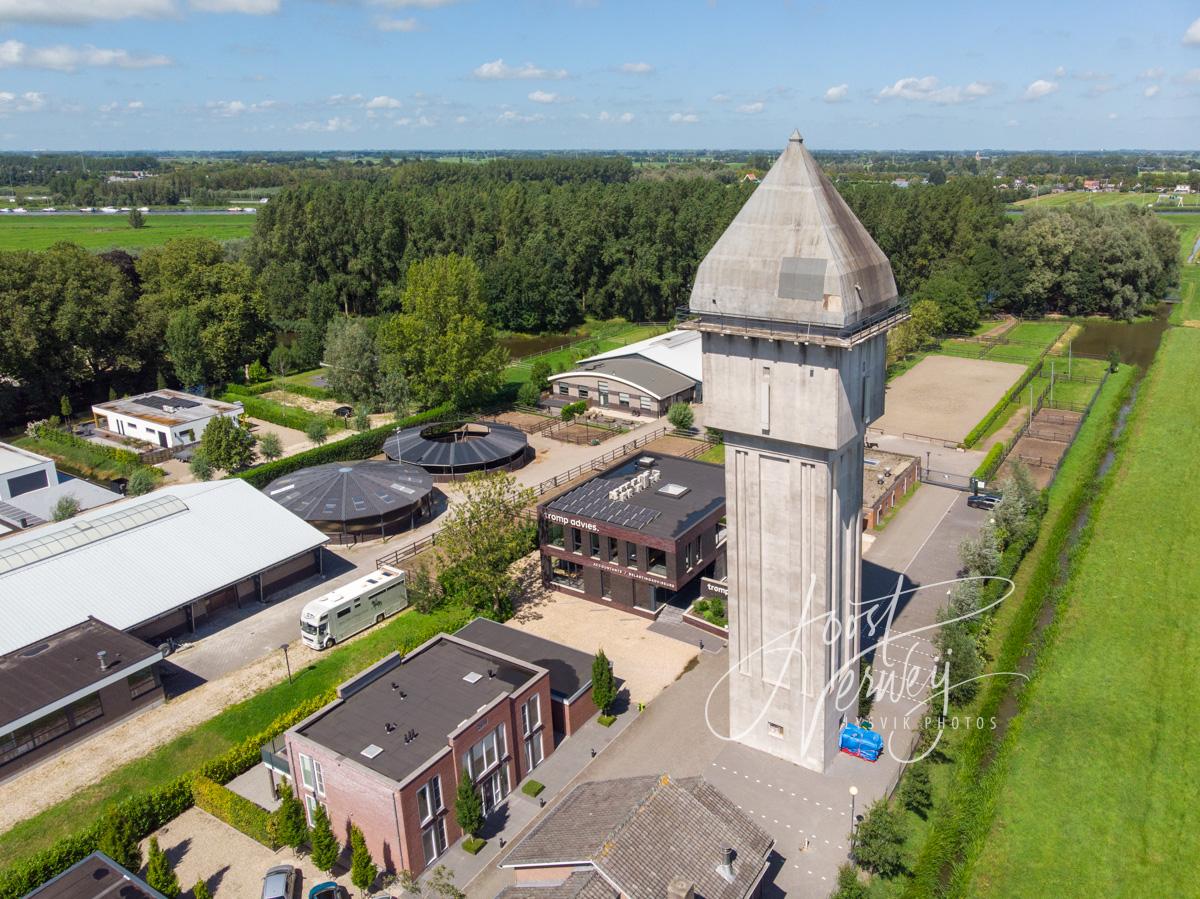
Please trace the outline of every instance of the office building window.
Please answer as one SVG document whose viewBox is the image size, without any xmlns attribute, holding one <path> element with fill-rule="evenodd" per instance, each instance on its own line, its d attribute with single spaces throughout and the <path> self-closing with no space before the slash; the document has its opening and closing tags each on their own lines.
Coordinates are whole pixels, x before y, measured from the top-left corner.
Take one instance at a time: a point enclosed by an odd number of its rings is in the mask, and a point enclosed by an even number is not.
<svg viewBox="0 0 1200 899">
<path fill-rule="evenodd" d="M 147 668 L 133 674 L 127 679 L 130 691 L 131 700 L 135 700 L 155 690 L 158 684 L 153 668 Z"/>
<path fill-rule="evenodd" d="M 579 386 L 577 390 L 578 396 L 582 399 L 589 398 L 589 389 L 583 386 Z"/>
<path fill-rule="evenodd" d="M 636 568 L 638 564 L 638 550 L 637 545 L 631 542 L 626 542 L 626 563 L 628 567 Z"/>
<path fill-rule="evenodd" d="M 562 548 L 565 546 L 565 528 L 560 524 L 551 522 L 547 522 L 546 529 L 546 542 L 550 545 Z"/>
<path fill-rule="evenodd" d="M 571 528 L 571 542 L 570 549 L 573 553 L 580 554 L 582 553 L 582 543 L 583 543 L 581 530 L 578 528 Z"/>
<path fill-rule="evenodd" d="M 589 553 L 592 558 L 600 558 L 600 537 L 598 533 L 593 532 L 589 534 Z"/>
<path fill-rule="evenodd" d="M 522 723 L 525 735 L 529 735 L 541 725 L 539 696 L 535 694 L 521 706 Z"/>
<path fill-rule="evenodd" d="M 640 398 L 640 406 L 642 410 L 650 411 L 654 408 L 652 399 L 650 397 L 642 396 Z"/>
<path fill-rule="evenodd" d="M 631 400 L 630 394 L 622 392 L 619 395 L 619 406 L 627 408 L 630 406 Z"/>
<path fill-rule="evenodd" d="M 440 777 L 435 776 L 424 786 L 418 790 L 417 797 L 419 816 L 422 825 L 428 823 L 442 808 L 442 800 L 440 784 Z"/>
<path fill-rule="evenodd" d="M 570 395 L 569 385 L 564 382 L 558 382 L 558 391 L 559 395 L 566 396 Z"/>
<path fill-rule="evenodd" d="M 526 772 L 530 771 L 537 767 L 544 759 L 543 740 L 543 732 L 538 732 L 527 737 L 524 742 L 525 768 Z"/>
<path fill-rule="evenodd" d="M 656 574 L 666 576 L 666 554 L 664 550 L 647 546 L 647 571 Z"/>
<path fill-rule="evenodd" d="M 618 564 L 619 542 L 616 538 L 606 538 L 608 543 L 607 554 L 607 561 L 614 564 Z"/>
<path fill-rule="evenodd" d="M 470 776 L 475 780 L 497 765 L 501 757 L 506 752 L 505 737 L 505 728 L 502 722 L 498 727 L 473 746 L 468 754 L 467 765 Z"/>
<path fill-rule="evenodd" d="M 583 569 L 581 565 L 565 560 L 555 558 L 551 560 L 550 579 L 554 584 L 568 589 L 580 591 L 584 590 Z"/>
</svg>

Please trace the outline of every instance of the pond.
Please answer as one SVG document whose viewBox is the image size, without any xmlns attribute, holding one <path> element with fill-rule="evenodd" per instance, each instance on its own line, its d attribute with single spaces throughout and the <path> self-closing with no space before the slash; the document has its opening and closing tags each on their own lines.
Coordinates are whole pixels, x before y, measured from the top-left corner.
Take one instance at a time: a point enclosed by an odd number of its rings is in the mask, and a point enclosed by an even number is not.
<svg viewBox="0 0 1200 899">
<path fill-rule="evenodd" d="M 1105 320 L 1089 320 L 1083 324 L 1081 331 L 1072 343 L 1073 352 L 1080 355 L 1106 358 L 1114 347 L 1119 353 L 1122 362 L 1146 368 L 1152 361 L 1167 327 L 1171 304 L 1162 303 L 1154 310 L 1152 319 L 1131 323 Z"/>
<path fill-rule="evenodd" d="M 511 358 L 516 359 L 558 348 L 581 339 L 579 335 L 559 334 L 533 336 L 514 336 L 502 338 L 498 341 L 500 345 L 508 349 Z"/>
</svg>

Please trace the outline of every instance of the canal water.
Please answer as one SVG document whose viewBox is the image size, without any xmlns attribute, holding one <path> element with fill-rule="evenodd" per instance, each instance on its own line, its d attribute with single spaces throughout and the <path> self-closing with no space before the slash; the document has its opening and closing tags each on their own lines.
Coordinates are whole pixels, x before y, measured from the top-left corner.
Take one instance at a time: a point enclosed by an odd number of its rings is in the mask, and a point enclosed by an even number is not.
<svg viewBox="0 0 1200 899">
<path fill-rule="evenodd" d="M 498 341 L 500 345 L 508 349 L 511 358 L 516 359 L 558 348 L 582 339 L 580 335 L 572 335 L 556 334 L 554 335 L 526 336 L 515 336 L 503 338 Z"/>
<path fill-rule="evenodd" d="M 1152 318 L 1131 323 L 1105 320 L 1090 320 L 1083 324 L 1083 329 L 1075 338 L 1072 344 L 1073 352 L 1080 355 L 1106 358 L 1114 347 L 1118 351 L 1122 362 L 1145 368 L 1152 362 L 1168 324 L 1171 304 L 1162 303 L 1154 310 Z"/>
</svg>

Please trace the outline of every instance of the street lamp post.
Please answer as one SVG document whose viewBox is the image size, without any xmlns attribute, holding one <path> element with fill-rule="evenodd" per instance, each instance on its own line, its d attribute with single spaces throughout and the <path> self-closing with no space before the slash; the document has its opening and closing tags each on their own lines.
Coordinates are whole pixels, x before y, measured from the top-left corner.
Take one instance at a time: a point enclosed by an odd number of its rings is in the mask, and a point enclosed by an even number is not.
<svg viewBox="0 0 1200 899">
<path fill-rule="evenodd" d="M 292 674 L 290 666 L 290 659 L 288 653 L 288 645 L 285 643 L 280 646 L 285 656 L 285 662 L 287 669 L 288 683 L 292 684 Z"/>
<path fill-rule="evenodd" d="M 848 788 L 851 799 L 851 845 L 850 856 L 852 861 L 854 859 L 856 830 L 857 823 L 855 814 L 856 798 L 858 791 L 856 786 L 852 785 Z"/>
</svg>

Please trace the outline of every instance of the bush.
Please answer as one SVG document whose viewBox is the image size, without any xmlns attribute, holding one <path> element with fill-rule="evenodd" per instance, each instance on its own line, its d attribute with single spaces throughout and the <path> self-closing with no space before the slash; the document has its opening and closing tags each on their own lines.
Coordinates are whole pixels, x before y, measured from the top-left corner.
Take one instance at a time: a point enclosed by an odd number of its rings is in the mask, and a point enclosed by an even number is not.
<svg viewBox="0 0 1200 899">
<path fill-rule="evenodd" d="M 728 626 L 727 612 L 724 601 L 719 598 L 700 599 L 694 603 L 691 610 L 692 612 L 710 623 L 723 628 Z"/>
<path fill-rule="evenodd" d="M 142 857 L 138 841 L 137 829 L 124 809 L 116 809 L 108 814 L 100 824 L 96 841 L 97 848 L 119 864 L 133 871 L 137 871 L 141 865 Z"/>
<path fill-rule="evenodd" d="M 313 814 L 313 824 L 311 842 L 312 851 L 311 855 L 314 865 L 320 870 L 326 873 L 331 872 L 341 853 L 341 849 L 333 833 L 328 813 L 323 805 L 318 804 Z"/>
<path fill-rule="evenodd" d="M 192 475 L 197 481 L 206 482 L 212 479 L 214 473 L 214 469 L 203 452 L 197 450 L 193 454 L 189 464 L 189 468 Z"/>
<path fill-rule="evenodd" d="M 272 432 L 266 432 L 259 439 L 258 445 L 260 455 L 269 462 L 279 458 L 283 455 L 283 450 L 282 443 L 278 435 Z"/>
<path fill-rule="evenodd" d="M 667 417 L 669 422 L 675 429 L 683 431 L 690 430 L 694 422 L 694 413 L 690 405 L 685 402 L 677 402 L 670 406 Z"/>
<path fill-rule="evenodd" d="M 275 388 L 300 396 L 311 399 L 319 400 L 334 399 L 334 394 L 328 389 L 289 381 L 275 384 Z"/>
<path fill-rule="evenodd" d="M 352 850 L 351 870 L 350 874 L 352 883 L 365 893 L 371 887 L 378 875 L 378 867 L 373 861 L 361 830 L 355 825 L 351 825 L 350 836 L 350 842 Z"/>
<path fill-rule="evenodd" d="M 984 458 L 974 473 L 974 477 L 985 482 L 993 476 L 1001 463 L 1005 449 L 1004 441 L 999 441 L 989 449 Z"/>
<path fill-rule="evenodd" d="M 475 837 L 468 837 L 462 841 L 462 849 L 472 855 L 476 855 L 485 846 L 487 841 L 481 838 Z"/>
<path fill-rule="evenodd" d="M 198 879 L 192 890 L 192 899 L 212 899 L 212 895 L 206 883 L 203 879 Z"/>
<path fill-rule="evenodd" d="M 319 418 L 314 418 L 308 422 L 304 430 L 306 435 L 311 441 L 319 446 L 327 442 L 329 434 L 329 427 L 327 422 Z"/>
<path fill-rule="evenodd" d="M 903 871 L 902 849 L 904 838 L 898 817 L 886 800 L 881 799 L 873 803 L 862 822 L 858 827 L 855 839 L 854 858 L 865 868 L 884 877 L 893 877 Z"/>
<path fill-rule="evenodd" d="M 64 430 L 52 426 L 47 422 L 41 422 L 26 430 L 30 435 L 46 442 L 88 451 L 122 466 L 133 467 L 141 464 L 139 455 L 129 450 L 94 443 Z"/>
<path fill-rule="evenodd" d="M 298 407 L 285 405 L 264 397 L 251 395 L 238 395 L 227 391 L 220 397 L 226 402 L 242 402 L 245 413 L 250 417 L 300 431 L 305 431 L 311 421 L 315 420 L 324 421 L 329 428 L 340 427 L 341 423 L 329 416 L 321 416 Z"/>
<path fill-rule="evenodd" d="M 848 862 L 843 864 L 838 868 L 837 887 L 830 899 L 868 899 L 870 893 L 868 887 L 859 880 L 858 867 Z"/>
<path fill-rule="evenodd" d="M 607 714 L 602 714 L 598 716 L 598 722 L 601 726 L 610 727 L 616 720 L 615 716 Z"/>
<path fill-rule="evenodd" d="M 546 788 L 543 784 L 535 780 L 530 779 L 526 781 L 522 788 L 522 792 L 531 797 L 535 798 Z"/>
<path fill-rule="evenodd" d="M 281 801 L 279 806 L 271 815 L 270 825 L 273 837 L 278 843 L 290 847 L 295 853 L 309 841 L 309 831 L 303 805 L 289 786 L 285 784 L 281 788 Z"/>
<path fill-rule="evenodd" d="M 280 848 L 282 844 L 271 824 L 271 814 L 256 804 L 203 775 L 197 775 L 191 783 L 194 805 L 274 851 Z"/>
<path fill-rule="evenodd" d="M 67 520 L 75 516 L 80 511 L 81 507 L 79 500 L 71 495 L 62 495 L 54 505 L 52 511 L 52 521 L 59 522 Z"/>
<path fill-rule="evenodd" d="M 162 470 L 151 466 L 141 465 L 130 474 L 126 487 L 126 494 L 130 496 L 140 496 L 152 491 L 164 476 Z"/>
<path fill-rule="evenodd" d="M 250 383 L 258 383 L 265 382 L 270 380 L 270 374 L 265 366 L 260 361 L 256 360 L 248 366 L 247 375 Z"/>
<path fill-rule="evenodd" d="M 170 861 L 160 847 L 157 838 L 151 837 L 148 847 L 148 863 L 146 879 L 146 883 L 170 899 L 176 899 L 181 891 L 179 883 Z"/>
<path fill-rule="evenodd" d="M 535 406 L 541 401 L 541 391 L 535 383 L 531 382 L 527 382 L 522 384 L 518 390 L 517 397 L 518 403 L 528 406 Z"/>
<path fill-rule="evenodd" d="M 252 468 L 235 476 L 246 480 L 260 490 L 275 479 L 307 467 L 334 461 L 349 461 L 370 458 L 381 453 L 386 439 L 398 428 L 406 428 L 444 418 L 452 413 L 450 405 L 444 405 L 407 418 L 399 422 L 356 434 L 341 440 Z"/>
<path fill-rule="evenodd" d="M 239 402 L 242 397 L 251 396 L 256 396 L 279 388 L 276 383 L 272 381 L 265 382 L 251 385 L 247 385 L 232 383 L 226 385 L 225 394 L 234 396 Z"/>
<path fill-rule="evenodd" d="M 927 762 L 919 761 L 908 766 L 904 772 L 900 792 L 900 799 L 906 808 L 924 818 L 932 805 L 932 790 Z"/>
<path fill-rule="evenodd" d="M 588 403 L 584 400 L 580 400 L 563 406 L 560 411 L 560 416 L 563 421 L 571 421 L 578 416 L 586 411 Z"/>
</svg>

